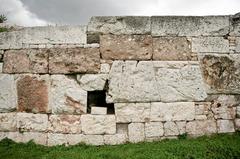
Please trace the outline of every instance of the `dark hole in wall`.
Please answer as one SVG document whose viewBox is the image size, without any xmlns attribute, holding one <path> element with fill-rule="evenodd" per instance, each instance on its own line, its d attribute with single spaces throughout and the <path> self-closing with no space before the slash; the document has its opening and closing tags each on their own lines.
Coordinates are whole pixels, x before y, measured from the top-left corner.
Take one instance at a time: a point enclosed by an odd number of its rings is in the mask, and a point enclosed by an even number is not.
<svg viewBox="0 0 240 159">
<path fill-rule="evenodd" d="M 88 91 L 87 102 L 87 113 L 91 113 L 91 107 L 107 107 L 107 114 L 115 114 L 114 105 L 113 103 L 106 103 L 106 91 L 102 90 L 104 91 L 100 90 L 102 91 Z"/>
</svg>

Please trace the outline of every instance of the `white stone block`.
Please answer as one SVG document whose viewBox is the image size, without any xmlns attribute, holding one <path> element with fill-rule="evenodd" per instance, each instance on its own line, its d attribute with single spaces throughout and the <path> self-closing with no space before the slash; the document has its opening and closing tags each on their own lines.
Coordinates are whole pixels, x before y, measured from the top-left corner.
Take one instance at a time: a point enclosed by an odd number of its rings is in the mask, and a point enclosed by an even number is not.
<svg viewBox="0 0 240 159">
<path fill-rule="evenodd" d="M 106 63 L 102 63 L 104 64 L 101 64 L 100 69 L 100 73 L 109 73 L 110 69 L 110 65 Z"/>
<path fill-rule="evenodd" d="M 163 136 L 164 133 L 163 124 L 162 122 L 148 122 L 146 123 L 145 124 L 145 134 L 146 138 L 159 137 Z"/>
<path fill-rule="evenodd" d="M 96 115 L 106 115 L 107 113 L 107 107 L 91 107 L 91 114 Z"/>
<path fill-rule="evenodd" d="M 177 124 L 175 122 L 171 122 L 167 121 L 169 122 L 164 123 L 164 136 L 175 136 L 179 135 L 179 132 Z"/>
<path fill-rule="evenodd" d="M 215 121 L 213 120 L 199 120 L 197 121 L 193 121 L 187 122 L 186 127 L 186 131 L 189 135 L 196 136 L 207 135 L 215 133 L 217 133 L 217 126 Z"/>
<path fill-rule="evenodd" d="M 17 122 L 16 113 L 0 113 L 0 131 L 16 131 L 17 129 Z"/>
<path fill-rule="evenodd" d="M 3 63 L 0 62 L 0 73 L 4 72 L 3 71 Z M 0 60 L 1 58 L 1 53 L 0 55 Z"/>
<path fill-rule="evenodd" d="M 47 141 L 49 147 L 50 146 L 63 145 L 67 145 L 67 134 L 60 134 L 52 133 L 48 133 L 48 143 Z"/>
<path fill-rule="evenodd" d="M 221 133 L 235 132 L 234 126 L 234 122 L 231 120 L 218 120 L 217 123 L 218 132 Z"/>
<path fill-rule="evenodd" d="M 127 135 L 125 134 L 115 134 L 113 135 L 104 135 L 104 143 L 108 145 L 117 145 L 126 143 L 128 140 Z"/>
<path fill-rule="evenodd" d="M 103 135 L 84 135 L 83 140 L 85 144 L 90 145 L 96 145 L 94 146 L 104 145 L 104 139 Z"/>
<path fill-rule="evenodd" d="M 77 75 L 77 80 L 79 81 L 81 88 L 87 91 L 104 90 L 104 89 L 106 82 L 107 78 L 108 80 L 108 74 L 86 74 L 82 75 Z"/>
<path fill-rule="evenodd" d="M 128 131 L 129 139 L 130 142 L 135 143 L 144 141 L 145 137 L 144 124 L 145 123 L 130 123 L 128 127 Z"/>
</svg>

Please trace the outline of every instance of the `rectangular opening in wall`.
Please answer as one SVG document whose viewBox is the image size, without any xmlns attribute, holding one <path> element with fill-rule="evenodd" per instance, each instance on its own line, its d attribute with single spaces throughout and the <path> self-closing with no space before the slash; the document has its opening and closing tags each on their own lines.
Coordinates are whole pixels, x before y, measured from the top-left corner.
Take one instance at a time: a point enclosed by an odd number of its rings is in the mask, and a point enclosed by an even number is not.
<svg viewBox="0 0 240 159">
<path fill-rule="evenodd" d="M 88 91 L 87 102 L 87 113 L 91 113 L 92 109 L 92 107 L 101 107 L 99 108 L 103 107 L 107 108 L 107 114 L 115 114 L 114 105 L 113 103 L 106 103 L 106 91 L 102 90 L 100 91 Z"/>
</svg>

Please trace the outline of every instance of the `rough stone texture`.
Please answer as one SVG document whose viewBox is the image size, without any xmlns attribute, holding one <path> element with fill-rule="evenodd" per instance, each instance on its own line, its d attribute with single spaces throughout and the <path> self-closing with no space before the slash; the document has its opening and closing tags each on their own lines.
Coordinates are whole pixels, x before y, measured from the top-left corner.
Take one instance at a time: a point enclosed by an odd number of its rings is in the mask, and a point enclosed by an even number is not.
<svg viewBox="0 0 240 159">
<path fill-rule="evenodd" d="M 240 53 L 240 37 L 236 37 L 236 42 L 235 40 L 236 45 L 235 43 L 236 47 L 235 45 L 235 51 L 238 53 Z M 239 26 L 239 36 L 240 34 L 240 24 Z"/>
<path fill-rule="evenodd" d="M 192 52 L 191 47 L 191 42 L 185 37 L 160 37 L 158 38 L 153 38 L 153 60 L 173 61 L 196 61 L 197 59 L 197 54 Z"/>
<path fill-rule="evenodd" d="M 108 74 L 85 74 L 83 75 L 77 75 L 77 79 L 80 84 L 81 88 L 87 91 L 104 90 L 106 83 L 106 82 L 108 78 Z"/>
<path fill-rule="evenodd" d="M 224 55 L 210 54 L 206 54 L 201 56 L 200 57 L 200 64 L 204 81 L 205 81 L 208 93 L 213 93 L 240 94 L 240 55 Z"/>
<path fill-rule="evenodd" d="M 17 92 L 15 83 L 13 75 L 4 74 L 0 74 L 0 107 L 0 113 L 5 112 L 10 112 L 15 110 L 17 105 Z"/>
<path fill-rule="evenodd" d="M 87 39 L 88 43 L 98 43 L 99 41 L 99 35 L 102 34 L 114 34 L 118 35 L 123 34 L 150 34 L 151 30 L 151 17 L 135 17 L 127 16 L 129 17 L 117 16 L 112 17 L 110 16 L 107 16 L 103 17 L 93 17 L 91 18 L 89 23 L 88 24 L 88 35 Z"/>
<path fill-rule="evenodd" d="M 240 104 L 239 106 L 237 106 L 236 111 L 236 115 L 239 119 L 240 117 Z"/>
<path fill-rule="evenodd" d="M 232 29 L 230 35 L 239 36 L 240 36 L 240 14 L 238 13 L 232 16 L 231 17 L 231 21 Z"/>
<path fill-rule="evenodd" d="M 116 124 L 117 134 L 123 134 L 128 135 L 128 124 L 124 124 L 118 123 Z"/>
<path fill-rule="evenodd" d="M 84 141 L 84 135 L 82 134 L 67 134 L 67 139 L 68 145 L 75 145 L 81 143 L 85 142 Z"/>
<path fill-rule="evenodd" d="M 54 114 L 83 114 L 87 112 L 87 91 L 83 90 L 74 78 L 69 77 L 71 76 L 57 75 L 52 75 L 51 78 L 51 82 L 50 101 L 50 105 Z"/>
<path fill-rule="evenodd" d="M 48 146 L 63 145 L 67 145 L 67 135 L 65 134 L 48 133 L 48 143 L 47 141 L 48 145 Z"/>
<path fill-rule="evenodd" d="M 0 73 L 2 73 L 3 70 L 3 63 L 0 62 Z M 1 55 L 0 55 L 1 56 Z M 0 57 L 1 58 L 1 57 Z"/>
<path fill-rule="evenodd" d="M 100 68 L 100 56 L 99 49 L 97 48 L 57 48 L 53 49 L 50 49 L 49 54 L 49 72 L 53 74 L 60 73 L 64 74 L 77 73 L 95 73 L 99 72 Z"/>
<path fill-rule="evenodd" d="M 144 141 L 145 137 L 144 124 L 145 123 L 130 123 L 128 126 L 128 130 L 129 140 L 130 142 L 135 143 L 139 142 Z"/>
<path fill-rule="evenodd" d="M 106 115 L 107 113 L 107 107 L 91 107 L 91 114 L 98 115 Z"/>
<path fill-rule="evenodd" d="M 28 27 L 21 29 L 17 31 L 5 32 L 0 34 L 0 49 L 17 49 L 27 47 L 31 44 L 77 44 L 75 43 L 81 44 L 85 44 L 86 42 L 86 26 L 47 26 L 43 27 Z"/>
<path fill-rule="evenodd" d="M 85 144 L 90 145 L 96 145 L 94 146 L 104 145 L 104 139 L 103 135 L 84 135 L 84 136 L 83 140 Z"/>
<path fill-rule="evenodd" d="M 4 60 L 3 71 L 5 73 L 48 73 L 48 50 L 46 49 L 23 49 L 21 50 L 7 50 L 6 52 L 5 50 L 3 62 Z"/>
<path fill-rule="evenodd" d="M 36 144 L 47 145 L 47 133 L 35 132 L 22 132 L 24 133 L 16 132 L 8 132 L 6 137 L 16 142 L 21 142 L 26 143 L 30 141 L 31 140 L 33 140 Z"/>
<path fill-rule="evenodd" d="M 23 75 L 22 77 L 21 75 L 17 81 L 17 85 L 18 105 L 18 111 L 23 112 L 43 113 L 50 112 L 50 107 L 49 109 L 48 104 L 49 98 L 48 100 L 48 95 L 50 84 L 50 79 L 49 75 L 43 75 L 41 76 L 37 75 L 31 76 L 33 75 Z"/>
<path fill-rule="evenodd" d="M 204 52 L 208 53 L 212 52 L 219 53 L 228 53 L 229 51 L 229 43 L 228 39 L 224 39 L 223 37 L 195 37 L 197 38 L 192 38 L 192 51 L 195 52 Z"/>
<path fill-rule="evenodd" d="M 114 61 L 110 72 L 109 79 L 109 88 L 108 93 L 107 102 L 147 102 L 162 101 L 166 102 L 179 101 L 200 101 L 205 99 L 207 95 L 205 91 L 204 86 L 201 75 L 199 66 L 187 62 L 152 61 L 139 61 L 141 62 L 133 61 Z"/>
<path fill-rule="evenodd" d="M 101 63 L 100 69 L 100 73 L 104 73 L 102 74 L 106 73 L 109 73 L 110 69 L 110 65 L 107 63 L 103 63 L 102 65 Z"/>
<path fill-rule="evenodd" d="M 145 123 L 145 134 L 146 138 L 158 137 L 163 136 L 164 132 L 163 127 L 163 123 L 161 122 L 149 122 Z"/>
<path fill-rule="evenodd" d="M 83 115 L 81 116 L 82 130 L 84 134 L 91 135 L 109 134 L 115 134 L 116 132 L 116 125 L 115 116 L 113 115 L 93 115 L 87 114 L 89 115 Z"/>
<path fill-rule="evenodd" d="M 0 113 L 0 131 L 16 131 L 17 129 L 17 124 L 16 113 Z"/>
<path fill-rule="evenodd" d="M 17 128 L 18 128 L 22 131 L 33 131 L 42 132 L 47 130 L 48 124 L 48 116 L 45 114 L 40 114 L 24 113 L 17 113 Z"/>
<path fill-rule="evenodd" d="M 222 133 L 235 132 L 234 126 L 234 122 L 231 120 L 218 120 L 217 123 L 218 133 Z"/>
<path fill-rule="evenodd" d="M 125 134 L 115 134 L 113 135 L 104 135 L 104 143 L 108 145 L 117 145 L 126 143 L 128 140 L 127 135 Z"/>
<path fill-rule="evenodd" d="M 149 35 L 104 35 L 100 36 L 100 50 L 102 59 L 109 60 L 147 60 L 151 59 L 152 55 L 152 37 Z"/>
<path fill-rule="evenodd" d="M 153 121 L 178 121 L 187 120 L 189 121 L 194 119 L 195 115 L 195 106 L 193 102 L 181 102 L 169 103 L 153 102 L 152 104 L 151 102 L 151 107 L 150 120 Z"/>
<path fill-rule="evenodd" d="M 152 17 L 152 35 L 155 36 L 198 36 L 205 35 L 203 36 L 212 35 L 221 36 L 226 35 L 229 31 L 229 16 L 204 16 L 206 17 L 200 16 L 199 17 L 193 16 L 162 16 L 160 17 Z"/>
<path fill-rule="evenodd" d="M 164 136 L 174 136 L 179 135 L 179 131 L 176 123 L 174 122 L 168 122 L 164 123 Z"/>
<path fill-rule="evenodd" d="M 51 132 L 58 133 L 81 133 L 81 127 L 80 116 L 76 115 L 51 115 L 49 118 L 48 130 Z"/>
<path fill-rule="evenodd" d="M 176 124 L 180 135 L 186 133 L 186 121 L 178 121 L 180 122 L 175 122 Z"/>
<path fill-rule="evenodd" d="M 149 121 L 150 115 L 150 103 L 116 103 L 114 104 L 115 110 L 116 119 L 117 123 L 122 123 L 139 122 L 144 122 Z"/>
<path fill-rule="evenodd" d="M 186 132 L 190 135 L 195 136 L 208 135 L 214 133 L 218 132 L 217 131 L 217 128 L 215 120 L 201 120 L 199 121 L 193 121 L 187 122 L 186 127 Z"/>
<path fill-rule="evenodd" d="M 240 130 L 240 119 L 235 119 L 235 126 L 236 130 Z"/>
</svg>

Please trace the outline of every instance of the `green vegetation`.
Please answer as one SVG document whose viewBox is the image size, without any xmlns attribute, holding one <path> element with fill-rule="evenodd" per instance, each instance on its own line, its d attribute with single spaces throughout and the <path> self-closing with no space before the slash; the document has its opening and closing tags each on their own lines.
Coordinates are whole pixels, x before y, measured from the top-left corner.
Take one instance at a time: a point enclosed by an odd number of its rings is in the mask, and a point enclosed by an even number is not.
<svg viewBox="0 0 240 159">
<path fill-rule="evenodd" d="M 202 137 L 195 139 L 184 138 L 186 137 L 181 135 L 180 140 L 165 140 L 158 142 L 147 143 L 131 144 L 122 145 L 114 146 L 101 146 L 99 147 L 83 145 L 71 146 L 68 147 L 62 146 L 49 147 L 37 145 L 32 142 L 26 143 L 28 144 L 18 143 L 18 144 L 10 140 L 6 139 L 0 142 L 0 158 L 3 159 L 162 159 L 172 158 L 176 159 L 180 158 L 189 159 L 197 159 L 195 158 L 204 159 L 212 158 L 217 159 L 235 159 L 240 158 L 240 133 L 236 133 L 232 135 L 223 134 L 221 135 L 216 135 L 209 137 Z"/>
<path fill-rule="evenodd" d="M 7 32 L 8 30 L 8 28 L 2 27 L 0 27 L 0 33 L 3 32 Z"/>
<path fill-rule="evenodd" d="M 0 14 L 0 23 L 2 23 L 6 21 L 7 21 L 7 17 L 6 16 L 2 14 L 1 16 Z"/>
</svg>

